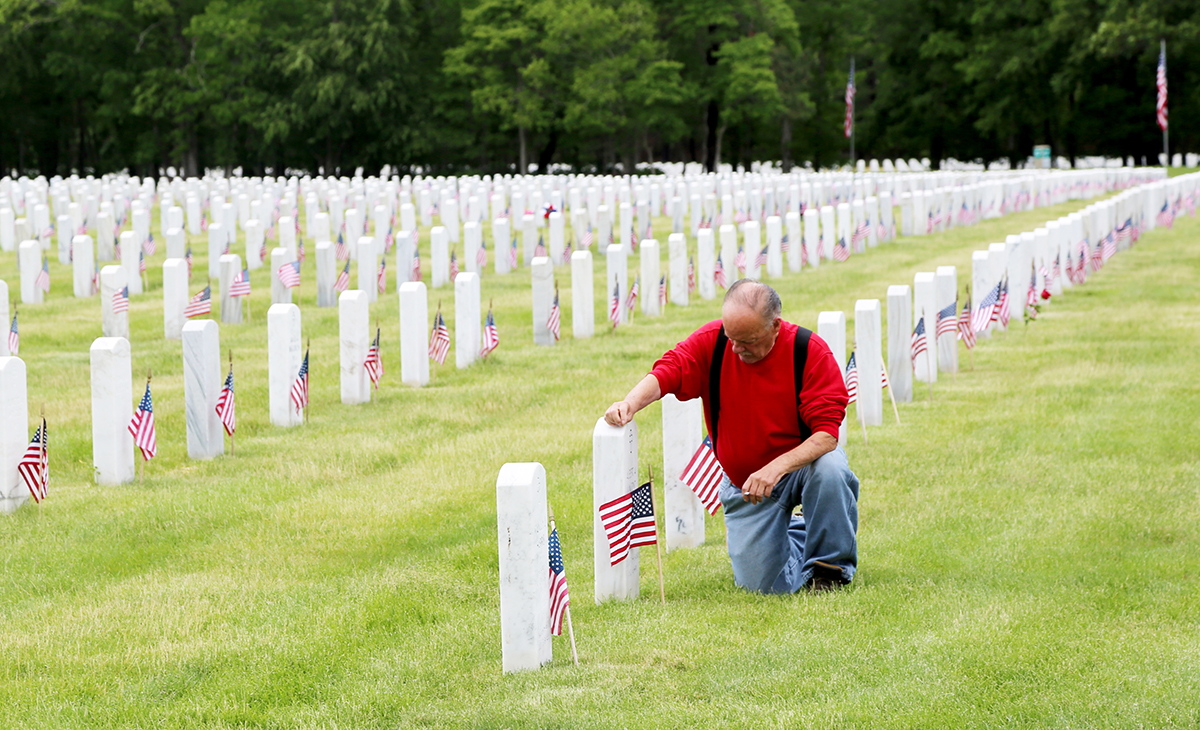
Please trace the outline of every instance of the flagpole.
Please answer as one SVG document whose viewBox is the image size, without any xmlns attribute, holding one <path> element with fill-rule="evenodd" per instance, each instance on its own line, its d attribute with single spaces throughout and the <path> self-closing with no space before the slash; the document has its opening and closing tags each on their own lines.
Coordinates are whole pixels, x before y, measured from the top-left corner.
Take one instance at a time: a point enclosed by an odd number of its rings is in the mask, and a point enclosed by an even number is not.
<svg viewBox="0 0 1200 730">
<path fill-rule="evenodd" d="M 1169 155 L 1169 134 L 1168 127 L 1164 125 L 1163 132 L 1164 168 L 1169 171 L 1170 160 Z M 1164 78 L 1166 73 L 1165 39 L 1160 39 L 1160 52 L 1162 60 Z"/>
<path fill-rule="evenodd" d="M 569 600 L 564 609 L 567 623 L 569 637 L 571 645 L 573 660 L 575 667 L 579 664 L 575 638 L 569 604 Z M 551 533 L 556 530 L 556 526 L 552 507 L 548 504 Z"/>
<path fill-rule="evenodd" d="M 660 598 L 663 605 L 665 605 L 665 589 L 663 575 L 661 551 L 661 542 L 658 538 L 657 521 L 657 516 L 655 519 L 656 541 L 655 541 L 657 556 L 658 573 L 660 588 Z M 652 511 L 654 510 L 653 479 L 653 468 L 652 465 L 649 469 L 650 498 Z"/>
<path fill-rule="evenodd" d="M 902 425 L 900 419 L 898 412 L 897 402 L 894 395 L 892 386 L 890 387 L 890 376 L 886 367 L 886 363 L 881 360 L 881 364 L 885 378 L 887 378 L 889 383 L 889 387 L 887 388 L 897 422 L 898 425 Z"/>
</svg>

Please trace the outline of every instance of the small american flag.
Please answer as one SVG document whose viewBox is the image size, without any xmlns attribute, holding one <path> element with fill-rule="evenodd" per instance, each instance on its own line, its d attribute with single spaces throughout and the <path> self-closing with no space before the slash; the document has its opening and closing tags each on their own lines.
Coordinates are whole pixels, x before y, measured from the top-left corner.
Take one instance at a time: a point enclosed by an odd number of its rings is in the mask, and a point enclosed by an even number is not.
<svg viewBox="0 0 1200 730">
<path fill-rule="evenodd" d="M 95 294 L 99 293 L 100 287 L 100 275 L 98 266 L 98 262 L 94 267 L 94 273 L 92 279 L 92 293 Z"/>
<path fill-rule="evenodd" d="M 808 247 L 802 242 L 797 243 L 799 246 L 801 262 L 801 266 L 802 268 L 809 265 L 808 256 Z"/>
<path fill-rule="evenodd" d="M 611 565 L 617 565 L 625 559 L 632 548 L 656 544 L 657 540 L 657 527 L 653 507 L 651 484 L 647 482 L 634 490 L 600 506 L 599 512 L 609 543 Z"/>
<path fill-rule="evenodd" d="M 43 266 L 41 270 L 38 274 L 35 280 L 35 285 L 44 292 L 49 294 L 50 288 L 50 279 L 48 267 L 48 258 L 43 255 Z"/>
<path fill-rule="evenodd" d="M 767 263 L 768 253 L 766 247 L 763 247 L 760 251 L 756 257 L 755 262 L 755 266 L 765 266 Z"/>
<path fill-rule="evenodd" d="M 562 265 L 569 265 L 573 250 L 573 241 L 568 241 L 564 249 L 562 259 Z"/>
<path fill-rule="evenodd" d="M 440 365 L 444 364 L 447 355 L 449 351 L 451 341 L 449 331 L 440 309 L 435 316 L 435 321 L 430 341 L 429 352 L 429 357 Z"/>
<path fill-rule="evenodd" d="M 784 234 L 781 239 L 780 244 L 780 248 L 781 252 L 786 254 L 790 251 L 790 247 L 789 236 L 786 234 Z"/>
<path fill-rule="evenodd" d="M 139 273 L 145 274 L 147 270 L 147 263 L 143 252 L 139 252 Z"/>
<path fill-rule="evenodd" d="M 305 244 L 303 239 L 300 239 L 298 246 L 298 261 L 302 263 L 306 260 L 306 253 Z M 229 253 L 228 246 L 227 247 L 226 253 Z"/>
<path fill-rule="evenodd" d="M 727 281 L 721 257 L 718 255 L 714 268 L 714 282 L 724 290 L 726 287 Z"/>
<path fill-rule="evenodd" d="M 721 504 L 719 498 L 719 489 L 724 473 L 712 447 L 711 436 L 707 436 L 698 448 L 680 476 L 680 480 L 694 492 L 710 515 L 715 515 Z"/>
<path fill-rule="evenodd" d="M 858 375 L 856 361 L 856 352 L 853 351 L 846 365 L 845 374 L 845 382 L 849 397 L 848 403 L 854 403 L 857 397 Z"/>
<path fill-rule="evenodd" d="M 594 236 L 591 224 L 589 221 L 586 229 L 581 238 L 581 244 L 584 249 L 589 249 L 593 242 Z"/>
<path fill-rule="evenodd" d="M 184 314 L 186 318 L 192 318 L 203 315 L 210 314 L 212 305 L 211 298 L 211 286 L 206 286 L 204 290 L 191 298 L 185 308 Z"/>
<path fill-rule="evenodd" d="M 516 238 L 514 236 L 509 251 L 509 268 L 514 270 L 518 268 L 518 250 Z"/>
<path fill-rule="evenodd" d="M 635 279 L 634 283 L 630 288 L 626 299 L 625 306 L 628 311 L 630 320 L 632 320 L 635 305 L 640 293 L 640 276 Z"/>
<path fill-rule="evenodd" d="M 410 281 L 421 281 L 421 263 L 419 250 L 414 246 L 414 252 L 411 264 Z"/>
<path fill-rule="evenodd" d="M 612 323 L 614 331 L 620 322 L 620 305 L 619 282 L 615 282 L 613 293 L 609 301 L 609 319 Z"/>
<path fill-rule="evenodd" d="M 935 337 L 939 339 L 945 334 L 954 335 L 956 331 L 956 326 L 957 302 L 955 301 L 938 311 L 936 322 Z"/>
<path fill-rule="evenodd" d="M 928 352 L 928 345 L 923 315 L 919 320 L 912 334 L 911 343 L 911 357 L 915 366 L 916 359 L 920 354 Z"/>
<path fill-rule="evenodd" d="M 248 268 L 244 268 L 237 276 L 231 284 L 229 290 L 229 296 L 234 297 L 250 296 L 251 292 L 251 285 Z"/>
<path fill-rule="evenodd" d="M 865 220 L 857 226 L 852 235 L 852 246 L 855 251 L 862 253 L 865 249 L 865 243 L 868 239 L 870 226 Z"/>
<path fill-rule="evenodd" d="M 156 456 L 157 446 L 155 423 L 150 385 L 147 381 L 146 390 L 139 404 L 137 411 L 129 423 L 128 430 L 134 438 L 135 446 L 140 449 L 144 460 L 148 461 Z"/>
<path fill-rule="evenodd" d="M 995 320 L 995 316 L 1000 299 L 1001 289 L 1001 284 L 998 282 L 988 293 L 982 301 L 979 307 L 974 313 L 972 317 L 972 328 L 973 332 L 977 332 L 981 331 L 991 322 Z"/>
<path fill-rule="evenodd" d="M 203 212 L 201 216 L 200 227 L 202 232 L 207 232 L 208 228 L 208 224 L 207 215 Z"/>
<path fill-rule="evenodd" d="M 1056 256 L 1051 273 L 1051 278 L 1047 284 L 1048 288 L 1058 281 L 1062 275 L 1062 270 L 1060 260 L 1060 256 Z"/>
<path fill-rule="evenodd" d="M 734 264 L 738 271 L 744 274 L 746 266 L 746 257 L 742 245 L 739 244 L 736 255 L 735 254 Z"/>
<path fill-rule="evenodd" d="M 993 320 L 998 320 L 1002 326 L 1007 327 L 1011 317 L 1011 305 L 1007 275 L 1002 281 L 1002 286 L 998 305 L 994 313 Z"/>
<path fill-rule="evenodd" d="M 350 257 L 348 248 L 345 244 L 343 234 L 339 232 L 335 247 L 335 255 L 337 260 L 349 260 Z M 265 250 L 265 245 L 262 249 Z"/>
<path fill-rule="evenodd" d="M 382 294 L 386 292 L 386 286 L 387 282 L 386 275 L 386 257 L 381 259 L 380 265 L 378 269 L 377 278 L 377 284 L 378 292 Z"/>
<path fill-rule="evenodd" d="M 1165 44 L 1160 53 L 1156 76 L 1156 88 L 1157 92 L 1156 111 L 1156 121 L 1161 130 L 1166 131 L 1168 127 L 1168 92 L 1166 71 Z"/>
<path fill-rule="evenodd" d="M 560 339 L 561 319 L 561 314 L 559 293 L 556 288 L 555 296 L 547 323 L 547 328 L 553 335 L 556 341 Z"/>
<path fill-rule="evenodd" d="M 335 283 L 335 290 L 342 293 L 348 289 L 350 282 L 350 275 L 349 270 L 351 261 L 347 260 L 343 269 L 339 274 Z"/>
<path fill-rule="evenodd" d="M 489 308 L 483 333 L 483 345 L 481 351 L 481 356 L 486 358 L 491 352 L 498 348 L 499 340 L 498 330 L 491 305 Z"/>
<path fill-rule="evenodd" d="M 367 372 L 374 387 L 377 391 L 384 371 L 382 363 L 380 349 L 380 328 L 377 327 L 376 337 L 369 347 L 367 357 L 363 366 Z"/>
<path fill-rule="evenodd" d="M 142 249 L 146 256 L 153 256 L 156 252 L 156 243 L 152 233 L 150 233 L 142 245 Z"/>
<path fill-rule="evenodd" d="M 632 250 L 636 252 L 638 250 L 638 246 L 639 242 L 636 231 L 631 228 L 630 235 L 630 245 Z"/>
<path fill-rule="evenodd" d="M 40 425 L 18 464 L 17 469 L 23 482 L 27 487 L 35 502 L 39 503 L 47 497 L 48 491 L 48 434 L 45 418 Z"/>
<path fill-rule="evenodd" d="M 1050 276 L 1045 266 L 1039 266 L 1038 271 L 1042 277 L 1044 285 L 1040 297 L 1041 299 L 1046 300 L 1050 299 L 1052 295 L 1050 291 L 1051 281 Z"/>
<path fill-rule="evenodd" d="M 535 248 L 534 255 L 536 257 L 543 257 L 547 255 L 547 251 L 545 246 L 543 237 L 540 234 L 539 237 L 538 242 Z"/>
<path fill-rule="evenodd" d="M 975 345 L 975 331 L 972 321 L 972 309 L 969 295 L 958 318 L 957 329 L 957 338 L 963 342 L 970 351 Z"/>
<path fill-rule="evenodd" d="M 112 300 L 112 307 L 113 315 L 129 311 L 129 295 L 128 286 L 114 292 Z"/>
<path fill-rule="evenodd" d="M 1116 238 L 1111 231 L 1104 239 L 1102 247 L 1102 258 L 1105 263 L 1116 254 L 1117 250 Z"/>
<path fill-rule="evenodd" d="M 661 310 L 665 310 L 668 300 L 666 279 L 664 274 L 660 279 L 658 291 L 658 299 Z"/>
<path fill-rule="evenodd" d="M 687 283 L 688 293 L 691 294 L 696 291 L 696 281 L 694 261 L 692 257 L 689 257 L 687 272 Z"/>
<path fill-rule="evenodd" d="M 560 542 L 556 527 L 551 533 L 549 540 L 549 562 L 551 626 L 552 635 L 561 635 L 563 619 L 570 602 L 568 587 Z"/>
<path fill-rule="evenodd" d="M 300 265 L 298 261 L 286 262 L 278 268 L 278 277 L 281 284 L 287 288 L 297 288 L 300 284 Z"/>
<path fill-rule="evenodd" d="M 487 266 L 487 252 L 484 241 L 480 240 L 479 247 L 476 253 L 476 264 L 481 274 Z"/>
<path fill-rule="evenodd" d="M 233 368 L 231 363 L 229 371 L 221 390 L 215 410 L 227 434 L 233 436 L 236 430 L 236 417 Z"/>
<path fill-rule="evenodd" d="M 309 352 L 306 348 L 305 355 L 302 364 L 294 381 L 290 392 L 291 400 L 298 411 L 302 411 L 309 405 Z"/>
<path fill-rule="evenodd" d="M 14 311 L 14 313 L 8 335 L 8 343 L 9 351 L 12 356 L 17 356 L 19 353 L 19 337 L 17 315 Z"/>
<path fill-rule="evenodd" d="M 1173 226 L 1174 215 L 1171 210 L 1168 202 L 1165 202 L 1156 217 L 1156 225 L 1160 227 L 1169 228 Z"/>
<path fill-rule="evenodd" d="M 839 262 L 844 262 L 848 260 L 850 256 L 850 250 L 847 246 L 844 238 L 840 238 L 833 248 L 833 258 Z"/>
<path fill-rule="evenodd" d="M 449 270 L 449 278 L 452 283 L 454 281 L 459 273 L 459 267 L 455 251 L 451 251 Z"/>
<path fill-rule="evenodd" d="M 188 276 L 189 282 L 192 276 L 193 258 L 192 251 L 189 245 L 185 254 L 185 260 L 187 264 L 188 270 Z"/>
</svg>

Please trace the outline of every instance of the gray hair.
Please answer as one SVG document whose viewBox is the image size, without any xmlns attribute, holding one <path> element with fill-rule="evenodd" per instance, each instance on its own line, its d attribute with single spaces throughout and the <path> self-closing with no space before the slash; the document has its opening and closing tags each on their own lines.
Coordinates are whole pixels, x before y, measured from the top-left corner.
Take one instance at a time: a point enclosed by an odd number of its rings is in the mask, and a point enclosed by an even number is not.
<svg viewBox="0 0 1200 730">
<path fill-rule="evenodd" d="M 769 325 L 777 318 L 781 316 L 782 306 L 779 294 L 771 287 L 756 279 L 744 278 L 736 281 L 727 290 L 722 305 L 731 303 L 747 307 L 757 311 L 763 318 L 765 324 Z"/>
</svg>

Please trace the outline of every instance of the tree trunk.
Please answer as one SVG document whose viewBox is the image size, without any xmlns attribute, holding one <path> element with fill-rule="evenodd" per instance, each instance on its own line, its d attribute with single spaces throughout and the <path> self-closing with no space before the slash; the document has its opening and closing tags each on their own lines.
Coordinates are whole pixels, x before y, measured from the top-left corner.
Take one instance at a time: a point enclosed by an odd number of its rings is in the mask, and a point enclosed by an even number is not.
<svg viewBox="0 0 1200 730">
<path fill-rule="evenodd" d="M 793 166 L 791 150 L 792 136 L 792 127 L 790 118 L 785 114 L 782 119 L 781 126 L 781 168 L 784 173 L 789 172 Z"/>
<path fill-rule="evenodd" d="M 553 158 L 557 145 L 557 129 L 552 127 L 550 133 L 547 143 L 539 153 L 538 162 L 538 174 L 545 174 L 548 170 Z"/>
<path fill-rule="evenodd" d="M 199 177 L 199 142 L 194 123 L 186 126 L 185 132 L 187 143 L 184 164 L 188 177 Z"/>
<path fill-rule="evenodd" d="M 705 166 L 707 171 L 711 172 L 715 171 L 720 159 L 720 136 L 723 132 L 723 128 L 719 133 L 718 128 L 720 120 L 719 107 L 716 100 L 711 100 L 708 105 L 706 120 L 707 133 L 705 143 Z"/>
<path fill-rule="evenodd" d="M 717 171 L 721 163 L 721 149 L 722 143 L 727 127 L 726 123 L 723 120 L 716 131 L 714 147 L 712 153 L 713 164 L 709 171 Z"/>
<path fill-rule="evenodd" d="M 522 176 L 528 174 L 528 164 L 526 138 L 526 131 L 524 126 L 518 126 L 519 148 L 519 172 Z"/>
</svg>

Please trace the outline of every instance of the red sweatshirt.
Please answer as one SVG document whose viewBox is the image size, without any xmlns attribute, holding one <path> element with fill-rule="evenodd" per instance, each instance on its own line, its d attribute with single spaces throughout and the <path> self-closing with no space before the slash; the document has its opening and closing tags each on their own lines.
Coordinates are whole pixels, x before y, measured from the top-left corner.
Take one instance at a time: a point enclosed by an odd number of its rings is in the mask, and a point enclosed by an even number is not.
<svg viewBox="0 0 1200 730">
<path fill-rule="evenodd" d="M 795 397 L 794 351 L 797 326 L 783 321 L 779 336 L 767 357 L 755 364 L 746 364 L 734 353 L 730 344 L 726 344 L 721 374 L 721 402 L 717 449 L 721 464 L 733 484 L 740 487 L 748 476 L 801 443 L 797 413 L 813 433 L 824 432 L 836 438 L 848 404 L 848 394 L 842 373 L 828 345 L 814 333 L 810 338 L 799 406 Z M 657 361 L 651 372 L 657 379 L 663 394 L 671 393 L 681 400 L 703 398 L 706 423 L 712 431 L 708 384 L 713 350 L 722 322 L 718 320 L 706 324 Z"/>
</svg>

